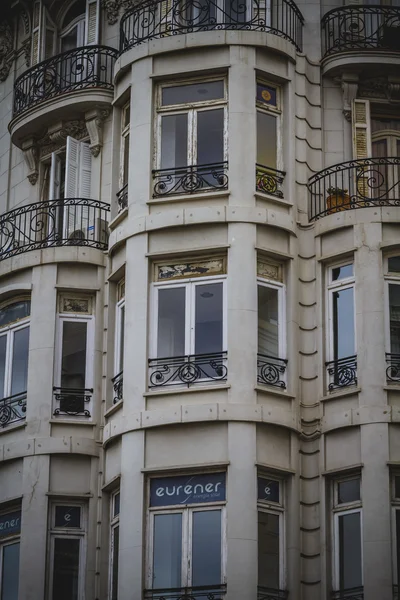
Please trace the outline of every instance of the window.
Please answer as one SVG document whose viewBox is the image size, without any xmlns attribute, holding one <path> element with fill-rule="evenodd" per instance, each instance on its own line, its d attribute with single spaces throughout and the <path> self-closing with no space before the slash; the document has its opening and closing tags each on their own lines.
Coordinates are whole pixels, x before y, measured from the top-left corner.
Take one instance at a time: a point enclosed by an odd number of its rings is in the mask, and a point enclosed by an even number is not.
<svg viewBox="0 0 400 600">
<path fill-rule="evenodd" d="M 280 92 L 278 88 L 263 82 L 257 80 L 256 89 L 257 145 L 256 190 L 266 193 L 283 197 L 280 185 L 283 181 L 281 149 L 281 125 Z"/>
<path fill-rule="evenodd" d="M 386 369 L 386 376 L 388 382 L 396 383 L 400 381 L 400 256 L 393 255 L 388 257 L 385 262 L 386 266 L 385 283 L 385 303 L 386 307 L 385 314 L 386 361 L 388 365 Z"/>
<path fill-rule="evenodd" d="M 49 600 L 82 600 L 84 587 L 85 541 L 86 524 L 84 505 L 75 503 L 52 504 L 50 514 L 50 543 Z"/>
<path fill-rule="evenodd" d="M 259 592 L 270 590 L 281 590 L 285 589 L 285 585 L 284 575 L 285 571 L 284 564 L 284 503 L 283 482 L 277 478 L 263 474 L 258 476 L 257 482 L 258 494 L 258 584 Z"/>
<path fill-rule="evenodd" d="M 148 576 L 148 589 L 156 589 L 165 593 L 174 588 L 194 588 L 201 587 L 203 593 L 221 591 L 225 580 L 224 566 L 225 562 L 225 473 L 202 474 L 157 478 L 150 479 L 149 488 Z"/>
<path fill-rule="evenodd" d="M 157 266 L 158 280 L 153 286 L 153 325 L 151 345 L 153 357 L 158 359 L 151 366 L 156 368 L 150 376 L 150 386 L 161 385 L 167 383 L 192 383 L 198 380 L 221 379 L 226 378 L 226 369 L 223 364 L 226 344 L 225 278 L 220 275 L 212 276 L 213 272 L 224 273 L 224 259 L 217 259 L 196 263 L 190 263 L 174 265 Z M 168 380 L 160 378 L 160 365 L 169 365 Z"/>
<path fill-rule="evenodd" d="M 333 588 L 341 593 L 354 588 L 361 588 L 363 584 L 362 567 L 362 533 L 361 490 L 361 481 L 358 475 L 348 477 L 332 482 L 333 504 L 333 524 L 334 534 L 333 538 L 334 550 L 334 577 Z"/>
<path fill-rule="evenodd" d="M 394 551 L 393 556 L 394 567 L 393 571 L 394 579 L 394 585 L 399 586 L 400 570 L 400 474 L 395 474 L 392 478 L 392 502 L 393 510 L 392 514 L 393 520 L 392 528 L 393 534 L 393 547 Z"/>
<path fill-rule="evenodd" d="M 115 361 L 114 370 L 115 374 L 113 379 L 114 397 L 114 404 L 123 398 L 123 379 L 124 357 L 125 317 L 125 280 L 123 279 L 117 284 L 117 299 L 116 316 L 115 339 Z"/>
<path fill-rule="evenodd" d="M 17 508 L 0 513 L 0 600 L 18 600 L 19 574 L 19 559 L 20 543 L 19 538 L 21 527 L 21 510 Z"/>
<path fill-rule="evenodd" d="M 157 115 L 156 164 L 154 195 L 159 195 L 197 192 L 205 188 L 224 188 L 228 185 L 225 173 L 225 163 L 227 159 L 227 97 L 225 81 L 222 79 L 189 83 L 171 84 L 159 86 L 157 95 L 158 111 Z"/>
<path fill-rule="evenodd" d="M 118 203 L 118 210 L 121 210 L 127 207 L 127 192 L 129 169 L 129 150 L 130 128 L 130 100 L 122 109 L 121 136 L 120 166 L 119 191 L 117 195 Z"/>
<path fill-rule="evenodd" d="M 29 350 L 29 334 L 30 300 L 26 297 L 4 304 L 0 311 L 0 407 L 2 415 L 0 425 L 4 426 L 25 419 Z"/>
<path fill-rule="evenodd" d="M 54 414 L 79 415 L 90 416 L 90 408 L 93 382 L 94 334 L 94 326 L 92 314 L 91 299 L 83 297 L 82 298 L 62 296 L 60 300 L 60 308 L 63 312 L 58 314 L 57 341 L 57 358 L 55 368 L 55 395 L 57 407 Z"/>
<path fill-rule="evenodd" d="M 327 364 L 329 379 L 329 390 L 350 385 L 357 383 L 356 370 L 355 310 L 354 289 L 354 267 L 352 262 L 348 261 L 328 268 L 328 354 L 329 360 Z"/>
<path fill-rule="evenodd" d="M 109 571 L 110 577 L 110 600 L 118 600 L 118 576 L 119 554 L 119 525 L 120 503 L 120 492 L 118 491 L 113 493 L 111 498 L 110 533 L 110 567 Z"/>
</svg>

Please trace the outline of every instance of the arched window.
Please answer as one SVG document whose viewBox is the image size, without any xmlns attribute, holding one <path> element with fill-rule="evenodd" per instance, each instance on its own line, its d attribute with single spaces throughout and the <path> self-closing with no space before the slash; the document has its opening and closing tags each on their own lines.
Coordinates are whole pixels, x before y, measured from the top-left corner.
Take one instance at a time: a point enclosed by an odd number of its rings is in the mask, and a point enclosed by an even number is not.
<svg viewBox="0 0 400 600">
<path fill-rule="evenodd" d="M 28 357 L 29 349 L 29 328 L 30 306 L 30 299 L 26 298 L 21 298 L 0 306 L 0 400 L 12 396 L 26 394 L 27 386 Z"/>
<path fill-rule="evenodd" d="M 65 52 L 85 45 L 85 36 L 86 2 L 81 0 L 77 0 L 67 11 L 62 21 L 60 34 L 61 52 Z"/>
</svg>

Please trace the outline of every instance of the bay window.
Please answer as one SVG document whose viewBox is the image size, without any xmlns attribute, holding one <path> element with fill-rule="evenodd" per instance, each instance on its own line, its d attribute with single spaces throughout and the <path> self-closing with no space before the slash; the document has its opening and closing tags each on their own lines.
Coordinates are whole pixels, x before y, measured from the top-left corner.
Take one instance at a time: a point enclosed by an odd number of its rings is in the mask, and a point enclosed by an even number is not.
<svg viewBox="0 0 400 600">
<path fill-rule="evenodd" d="M 155 600 L 167 597 L 169 591 L 184 588 L 192 588 L 194 598 L 196 589 L 201 588 L 202 594 L 217 592 L 222 595 L 225 581 L 224 567 L 225 563 L 225 546 L 224 542 L 225 520 L 225 473 L 210 473 L 206 474 L 189 475 L 157 478 L 151 478 L 149 485 L 148 579 L 148 596 Z"/>
<path fill-rule="evenodd" d="M 20 542 L 19 538 L 21 529 L 21 510 L 17 508 L 0 513 L 0 600 L 18 600 L 19 578 L 19 564 Z"/>
<path fill-rule="evenodd" d="M 257 141 L 256 174 L 256 191 L 281 197 L 283 197 L 281 186 L 285 174 L 282 170 L 281 144 L 281 96 L 280 89 L 275 86 L 261 81 L 257 81 L 256 86 L 256 121 Z"/>
<path fill-rule="evenodd" d="M 227 98 L 225 79 L 214 80 L 163 85 L 159 86 L 157 96 L 156 152 L 153 195 L 157 196 L 199 192 L 200 191 L 227 187 L 226 163 L 227 159 Z"/>
<path fill-rule="evenodd" d="M 30 299 L 22 298 L 5 304 L 0 310 L 0 426 L 4 427 L 25 418 L 26 406 L 27 385 L 29 350 L 29 335 Z"/>
</svg>

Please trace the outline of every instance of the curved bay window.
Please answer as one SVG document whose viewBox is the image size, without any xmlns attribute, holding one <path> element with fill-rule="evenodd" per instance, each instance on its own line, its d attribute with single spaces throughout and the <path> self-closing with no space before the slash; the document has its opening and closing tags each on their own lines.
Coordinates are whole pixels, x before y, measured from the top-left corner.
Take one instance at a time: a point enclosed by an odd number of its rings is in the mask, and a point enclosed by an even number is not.
<svg viewBox="0 0 400 600">
<path fill-rule="evenodd" d="M 26 407 L 27 384 L 29 345 L 29 333 L 30 299 L 22 298 L 8 303 L 0 307 L 0 426 L 4 427 L 12 423 L 25 419 Z"/>
</svg>

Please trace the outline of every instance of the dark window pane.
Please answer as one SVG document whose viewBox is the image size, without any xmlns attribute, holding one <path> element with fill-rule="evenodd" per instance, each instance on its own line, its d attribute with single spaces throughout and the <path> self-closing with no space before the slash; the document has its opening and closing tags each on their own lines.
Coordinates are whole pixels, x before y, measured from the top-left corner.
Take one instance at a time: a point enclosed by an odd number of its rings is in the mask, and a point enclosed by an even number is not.
<svg viewBox="0 0 400 600">
<path fill-rule="evenodd" d="M 340 590 L 346 590 L 354 587 L 358 587 L 362 585 L 362 570 L 361 547 L 361 525 L 360 512 L 353 513 L 339 516 L 339 559 L 340 571 L 339 575 L 340 585 Z"/>
<path fill-rule="evenodd" d="M 332 269 L 332 281 L 335 281 L 343 279 L 348 277 L 352 277 L 353 275 L 353 263 L 346 265 L 338 267 Z"/>
<path fill-rule="evenodd" d="M 202 82 L 186 85 L 166 87 L 162 89 L 162 105 L 167 106 L 177 104 L 201 102 L 224 98 L 224 84 L 222 80 L 220 81 L 206 82 Z"/>
<path fill-rule="evenodd" d="M 19 541 L 15 543 L 3 546 L 3 557 L 1 575 L 1 600 L 18 600 L 19 567 L 19 554 L 20 546 Z"/>
<path fill-rule="evenodd" d="M 279 566 L 279 516 L 259 511 L 258 514 L 258 585 L 264 587 L 279 589 Z"/>
<path fill-rule="evenodd" d="M 216 585 L 221 583 L 221 510 L 209 511 L 193 512 L 192 567 L 192 585 L 197 586 Z"/>
<path fill-rule="evenodd" d="M 114 502 L 113 515 L 114 517 L 118 515 L 120 512 L 120 493 L 116 493 L 114 497 Z"/>
<path fill-rule="evenodd" d="M 54 543 L 53 587 L 52 600 L 78 600 L 79 574 L 80 539 L 55 538 Z"/>
<path fill-rule="evenodd" d="M 112 581 L 111 600 L 118 600 L 118 575 L 119 553 L 119 526 L 115 526 L 112 531 Z"/>
<path fill-rule="evenodd" d="M 223 287 L 222 283 L 212 283 L 214 284 L 196 285 L 196 292 L 195 319 L 195 354 L 204 354 L 208 353 L 221 352 L 223 348 Z"/>
<path fill-rule="evenodd" d="M 257 97 L 256 95 L 257 102 L 268 105 L 272 106 L 276 106 L 277 102 L 276 93 L 276 89 L 266 85 L 262 83 L 257 82 Z"/>
<path fill-rule="evenodd" d="M 120 309 L 120 321 L 119 325 L 120 329 L 119 336 L 119 353 L 118 372 L 121 372 L 123 370 L 124 354 L 124 341 L 125 319 L 125 305 L 123 305 Z"/>
<path fill-rule="evenodd" d="M 71 389 L 81 389 L 85 388 L 86 372 L 87 330 L 87 322 L 77 322 L 63 321 L 63 328 L 62 353 L 61 376 L 61 387 Z"/>
<path fill-rule="evenodd" d="M 395 498 L 400 498 L 400 476 L 396 476 L 395 479 Z"/>
<path fill-rule="evenodd" d="M 258 287 L 258 353 L 275 357 L 279 357 L 279 339 L 278 335 L 279 331 L 278 314 L 278 290 L 260 285 Z"/>
<path fill-rule="evenodd" d="M 161 169 L 169 169 L 186 166 L 188 161 L 187 156 L 188 130 L 188 114 L 183 114 L 162 116 L 161 133 Z"/>
<path fill-rule="evenodd" d="M 160 589 L 173 588 L 181 586 L 182 539 L 182 513 L 169 514 L 155 515 L 154 520 L 153 575 L 153 588 Z"/>
<path fill-rule="evenodd" d="M 340 482 L 338 482 L 338 504 L 352 502 L 360 500 L 360 479 L 359 478 Z"/>
<path fill-rule="evenodd" d="M 27 376 L 28 368 L 29 346 L 29 327 L 22 328 L 24 329 L 19 330 L 14 333 L 14 341 L 12 363 L 11 392 L 11 395 L 27 391 Z"/>
<path fill-rule="evenodd" d="M 27 300 L 14 303 L 0 310 L 0 328 L 12 322 L 28 317 L 30 314 L 30 308 L 31 304 L 30 300 Z"/>
<path fill-rule="evenodd" d="M 388 270 L 389 272 L 398 273 L 400 272 L 400 256 L 394 256 L 396 257 L 392 257 L 388 258 Z"/>
<path fill-rule="evenodd" d="M 81 508 L 78 506 L 55 506 L 55 527 L 72 528 L 80 528 L 81 524 Z"/>
<path fill-rule="evenodd" d="M 275 116 L 261 111 L 257 111 L 257 156 L 256 160 L 258 164 L 275 169 L 277 168 L 277 120 Z"/>
<path fill-rule="evenodd" d="M 7 337 L 8 336 L 4 335 L 0 337 L 0 398 L 4 398 L 6 393 L 5 388 L 5 369 L 6 355 L 7 341 Z"/>
<path fill-rule="evenodd" d="M 197 165 L 221 163 L 224 159 L 224 109 L 217 109 L 215 110 L 199 111 L 197 114 Z"/>
<path fill-rule="evenodd" d="M 396 354 L 400 353 L 400 285 L 389 284 L 389 304 L 390 326 L 390 352 Z"/>
<path fill-rule="evenodd" d="M 157 356 L 161 358 L 164 357 L 175 357 L 185 355 L 185 287 L 174 287 L 176 288 L 162 289 L 158 289 L 158 324 L 157 347 Z"/>
<path fill-rule="evenodd" d="M 400 577 L 400 510 L 396 510 L 395 513 L 396 524 L 395 522 L 396 530 L 396 549 L 397 569 L 397 585 L 399 585 Z"/>
<path fill-rule="evenodd" d="M 354 326 L 354 292 L 353 288 L 348 288 L 343 290 L 333 292 L 333 344 L 334 360 L 336 360 L 354 355 L 355 351 Z"/>
<path fill-rule="evenodd" d="M 267 479 L 262 477 L 258 477 L 257 481 L 258 489 L 258 500 L 262 501 L 278 503 L 280 502 L 280 485 L 279 481 Z"/>
</svg>

